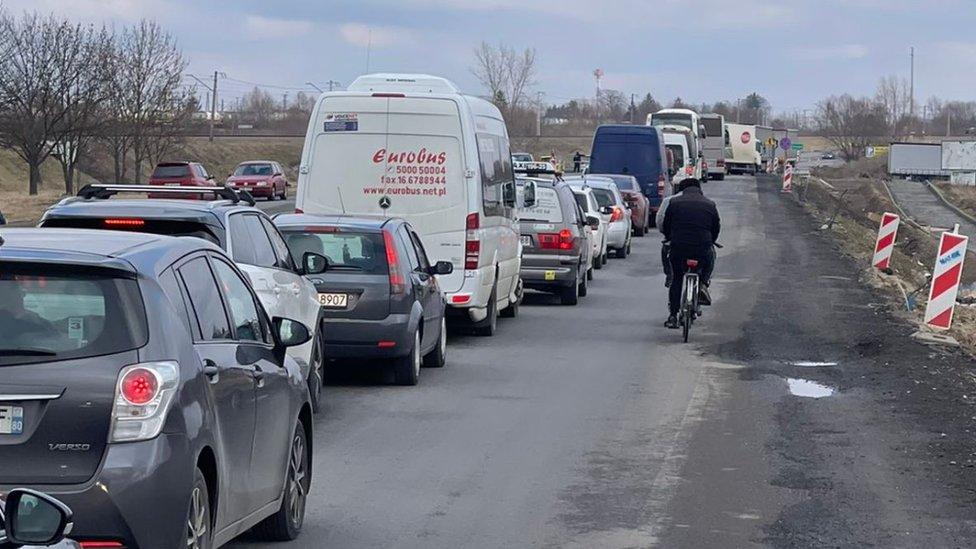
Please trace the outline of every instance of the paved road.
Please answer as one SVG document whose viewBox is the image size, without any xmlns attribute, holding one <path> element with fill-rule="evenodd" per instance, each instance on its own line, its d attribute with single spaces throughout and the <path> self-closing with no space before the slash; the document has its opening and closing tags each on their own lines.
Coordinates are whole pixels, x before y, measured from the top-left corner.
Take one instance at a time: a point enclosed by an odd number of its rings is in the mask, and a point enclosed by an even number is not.
<svg viewBox="0 0 976 549">
<path fill-rule="evenodd" d="M 519 319 L 502 321 L 495 339 L 451 336 L 448 368 L 423 371 L 418 388 L 397 388 L 373 368 L 343 373 L 338 384 L 327 387 L 328 406 L 315 427 L 314 479 L 304 534 L 288 548 L 627 547 L 970 546 L 975 538 L 971 514 L 973 470 L 947 466 L 949 458 L 963 464 L 969 451 L 968 416 L 930 408 L 928 387 L 949 376 L 927 377 L 922 392 L 911 369 L 923 364 L 964 370 L 966 358 L 938 356 L 907 339 L 908 328 L 888 318 L 874 296 L 856 284 L 856 270 L 816 233 L 810 220 L 775 189 L 758 192 L 753 178 L 732 177 L 705 188 L 722 208 L 724 249 L 720 253 L 713 293 L 716 303 L 692 332 L 692 344 L 679 344 L 679 333 L 662 329 L 665 293 L 658 267 L 658 238 L 637 239 L 631 259 L 611 261 L 578 307 L 562 307 L 546 296 L 530 295 Z M 943 405 L 955 400 L 939 385 Z M 262 547 L 242 539 L 235 547 Z M 834 363 L 814 367 L 793 362 Z"/>
<path fill-rule="evenodd" d="M 923 182 L 894 179 L 889 184 L 891 191 L 899 205 L 917 222 L 923 225 L 946 229 L 951 229 L 955 223 L 960 223 L 960 233 L 972 236 L 976 235 L 976 226 L 961 217 L 943 204 Z"/>
</svg>

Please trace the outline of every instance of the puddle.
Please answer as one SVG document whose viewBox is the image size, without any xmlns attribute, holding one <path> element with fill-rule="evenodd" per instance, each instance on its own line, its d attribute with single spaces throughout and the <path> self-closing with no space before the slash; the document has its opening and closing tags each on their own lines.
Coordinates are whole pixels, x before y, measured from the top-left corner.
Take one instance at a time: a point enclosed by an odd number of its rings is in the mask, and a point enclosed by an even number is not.
<svg viewBox="0 0 976 549">
<path fill-rule="evenodd" d="M 796 361 L 788 363 L 793 366 L 808 368 L 825 367 L 833 367 L 838 365 L 838 362 L 824 361 Z"/>
<path fill-rule="evenodd" d="M 787 381 L 790 393 L 795 396 L 810 398 L 821 398 L 833 395 L 835 389 L 812 381 L 802 379 L 790 378 Z"/>
</svg>

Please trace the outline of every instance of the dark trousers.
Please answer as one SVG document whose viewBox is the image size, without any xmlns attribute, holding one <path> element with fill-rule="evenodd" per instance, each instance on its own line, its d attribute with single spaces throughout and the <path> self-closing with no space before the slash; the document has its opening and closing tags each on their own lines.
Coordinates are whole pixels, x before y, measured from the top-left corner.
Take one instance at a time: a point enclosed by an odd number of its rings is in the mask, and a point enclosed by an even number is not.
<svg viewBox="0 0 976 549">
<path fill-rule="evenodd" d="M 683 277 L 688 270 L 686 262 L 690 259 L 698 260 L 699 264 L 697 270 L 700 276 L 701 285 L 708 287 L 714 266 L 715 258 L 714 247 L 709 247 L 704 250 L 686 250 L 671 247 L 670 252 L 670 267 L 673 273 L 673 277 L 669 291 L 669 313 L 676 316 L 680 306 Z"/>
<path fill-rule="evenodd" d="M 581 166 L 581 162 L 579 161 L 574 161 L 574 173 L 579 173 L 580 171 Z"/>
</svg>

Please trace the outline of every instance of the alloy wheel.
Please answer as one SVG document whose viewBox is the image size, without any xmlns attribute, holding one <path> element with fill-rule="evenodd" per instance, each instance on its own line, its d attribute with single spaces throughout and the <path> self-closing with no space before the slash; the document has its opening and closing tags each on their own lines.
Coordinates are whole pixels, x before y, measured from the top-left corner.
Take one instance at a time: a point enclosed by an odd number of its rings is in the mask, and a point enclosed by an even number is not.
<svg viewBox="0 0 976 549">
<path fill-rule="evenodd" d="M 207 502 L 204 501 L 206 496 L 202 492 L 198 486 L 194 486 L 191 495 L 190 510 L 187 522 L 187 549 L 204 549 L 209 520 L 207 506 Z"/>
<path fill-rule="evenodd" d="M 304 438 L 296 432 L 290 457 L 288 483 L 288 518 L 294 528 L 300 528 L 303 522 L 307 496 L 307 459 Z"/>
</svg>

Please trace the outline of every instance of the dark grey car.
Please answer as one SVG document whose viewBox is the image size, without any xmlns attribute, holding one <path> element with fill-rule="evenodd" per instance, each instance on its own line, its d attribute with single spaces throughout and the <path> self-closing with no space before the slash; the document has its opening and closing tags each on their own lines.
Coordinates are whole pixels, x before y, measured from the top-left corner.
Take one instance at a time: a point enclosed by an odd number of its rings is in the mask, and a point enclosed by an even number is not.
<svg viewBox="0 0 976 549">
<path fill-rule="evenodd" d="M 559 294 L 562 304 L 577 305 L 579 296 L 586 296 L 588 289 L 588 280 L 592 279 L 592 224 L 599 225 L 600 220 L 596 218 L 588 219 L 579 206 L 570 187 L 566 183 L 541 180 L 535 180 L 535 204 L 530 208 L 522 208 L 519 212 L 520 231 L 522 247 L 521 277 L 526 288 Z"/>
<path fill-rule="evenodd" d="M 298 321 L 269 317 L 242 273 L 221 249 L 201 239 L 79 229 L 10 229 L 0 235 L 0 477 L 0 493 L 17 486 L 35 487 L 55 496 L 74 509 L 74 540 L 128 548 L 218 547 L 251 527 L 258 536 L 274 540 L 294 539 L 303 525 L 305 498 L 311 480 L 312 424 L 309 394 L 297 363 L 285 354 L 287 347 L 308 342 L 310 330 Z"/>
<path fill-rule="evenodd" d="M 445 261 L 431 265 L 419 236 L 405 220 L 365 216 L 324 216 L 305 214 L 276 215 L 274 222 L 284 236 L 292 254 L 300 257 L 309 252 L 325 256 L 329 262 L 325 273 L 308 276 L 317 288 L 323 311 L 326 358 L 372 358 L 392 359 L 397 383 L 405 385 L 416 385 L 421 366 L 443 367 L 446 359 L 445 301 L 435 275 L 451 274 L 453 265 Z"/>
</svg>

